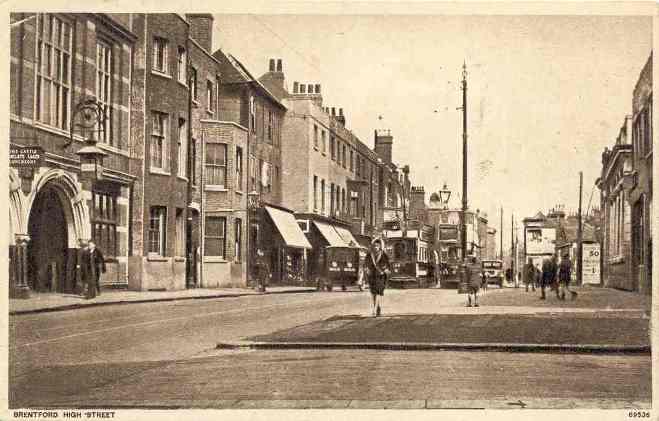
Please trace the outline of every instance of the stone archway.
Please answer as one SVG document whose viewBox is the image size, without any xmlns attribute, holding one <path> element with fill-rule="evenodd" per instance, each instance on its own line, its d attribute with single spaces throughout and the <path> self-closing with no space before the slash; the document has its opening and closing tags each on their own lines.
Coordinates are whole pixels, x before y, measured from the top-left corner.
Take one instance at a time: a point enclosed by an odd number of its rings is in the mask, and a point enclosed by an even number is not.
<svg viewBox="0 0 659 421">
<path fill-rule="evenodd" d="M 27 248 L 26 281 L 32 290 L 69 293 L 76 291 L 76 268 L 79 240 L 89 238 L 90 226 L 87 207 L 82 192 L 81 186 L 72 175 L 58 169 L 51 169 L 42 173 L 33 185 L 32 192 L 28 198 L 29 208 L 26 224 L 26 231 L 29 237 Z"/>
</svg>

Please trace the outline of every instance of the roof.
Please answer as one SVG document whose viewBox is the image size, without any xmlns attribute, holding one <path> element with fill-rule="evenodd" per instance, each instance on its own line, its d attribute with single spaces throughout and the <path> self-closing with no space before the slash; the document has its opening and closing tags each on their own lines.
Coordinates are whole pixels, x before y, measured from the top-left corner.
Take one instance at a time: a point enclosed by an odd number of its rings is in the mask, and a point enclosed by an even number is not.
<svg viewBox="0 0 659 421">
<path fill-rule="evenodd" d="M 572 243 L 577 241 L 578 222 L 578 218 L 568 218 L 560 223 L 559 231 L 556 239 L 567 243 Z M 583 228 L 582 233 L 582 240 L 586 242 L 596 242 L 597 240 L 594 227 L 585 221 L 581 224 Z"/>
</svg>

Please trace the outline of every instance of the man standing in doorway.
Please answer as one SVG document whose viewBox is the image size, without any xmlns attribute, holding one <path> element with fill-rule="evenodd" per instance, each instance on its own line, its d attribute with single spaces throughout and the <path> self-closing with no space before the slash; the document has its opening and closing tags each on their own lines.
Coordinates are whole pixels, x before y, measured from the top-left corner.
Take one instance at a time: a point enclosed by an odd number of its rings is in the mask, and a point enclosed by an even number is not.
<svg viewBox="0 0 659 421">
<path fill-rule="evenodd" d="M 100 295 L 100 272 L 106 273 L 106 269 L 104 257 L 100 249 L 97 249 L 94 241 L 90 240 L 87 248 L 83 251 L 82 264 L 82 270 L 83 280 L 87 285 L 86 299 L 92 299 L 96 297 L 96 295 Z"/>
</svg>

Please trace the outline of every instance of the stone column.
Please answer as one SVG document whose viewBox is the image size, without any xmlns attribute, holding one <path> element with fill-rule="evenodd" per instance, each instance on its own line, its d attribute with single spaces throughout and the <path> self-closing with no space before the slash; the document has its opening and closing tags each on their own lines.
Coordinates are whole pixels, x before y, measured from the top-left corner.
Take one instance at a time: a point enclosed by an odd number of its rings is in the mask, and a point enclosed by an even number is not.
<svg viewBox="0 0 659 421">
<path fill-rule="evenodd" d="M 28 277 L 28 255 L 27 248 L 30 237 L 25 234 L 15 234 L 15 241 L 16 245 L 15 250 L 15 284 L 10 286 L 10 298 L 26 299 L 30 297 L 30 288 L 27 281 Z"/>
</svg>

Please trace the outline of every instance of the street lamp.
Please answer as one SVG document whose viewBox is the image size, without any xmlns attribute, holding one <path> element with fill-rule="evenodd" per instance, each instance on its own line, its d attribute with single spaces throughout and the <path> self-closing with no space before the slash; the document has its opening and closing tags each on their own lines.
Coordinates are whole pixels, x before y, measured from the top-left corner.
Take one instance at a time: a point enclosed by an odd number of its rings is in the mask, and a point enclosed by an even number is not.
<svg viewBox="0 0 659 421">
<path fill-rule="evenodd" d="M 248 248 L 248 252 L 250 255 L 247 260 L 253 264 L 252 271 L 248 270 L 248 273 L 252 273 L 257 272 L 257 291 L 261 292 L 265 292 L 266 289 L 265 284 L 265 277 L 267 274 L 263 273 L 262 262 L 262 256 L 259 255 L 258 244 L 259 231 L 258 220 L 258 210 L 261 206 L 259 192 L 253 190 L 247 194 L 247 204 L 248 212 L 252 217 L 248 218 L 257 224 L 255 243 L 252 247 Z M 250 232 L 248 235 L 248 239 L 251 234 L 251 222 L 247 224 L 250 228 Z M 256 254 L 252 256 L 251 249 L 255 250 Z"/>
<path fill-rule="evenodd" d="M 104 130 L 105 124 L 105 111 L 103 105 L 99 103 L 92 97 L 88 97 L 76 105 L 71 119 L 70 136 L 70 140 L 64 147 L 68 147 L 72 143 L 74 131 L 76 126 L 82 129 L 83 133 L 89 131 L 89 136 L 85 138 L 84 142 L 85 146 L 75 152 L 80 158 L 80 168 L 83 175 L 88 174 L 93 175 L 92 180 L 98 180 L 102 178 L 103 170 L 103 160 L 108 154 L 96 146 L 98 142 L 95 135 L 96 131 L 100 131 Z M 77 116 L 80 116 L 79 123 L 74 125 Z"/>
<path fill-rule="evenodd" d="M 451 191 L 447 189 L 447 186 L 445 182 L 442 189 L 442 190 L 439 191 L 439 195 L 440 203 L 444 205 L 444 209 L 448 209 L 448 202 L 451 195 Z"/>
</svg>

